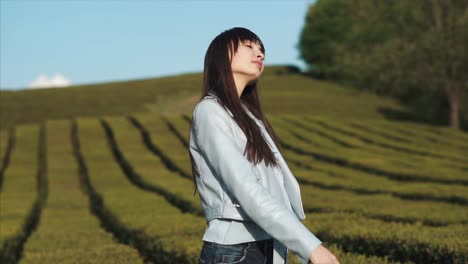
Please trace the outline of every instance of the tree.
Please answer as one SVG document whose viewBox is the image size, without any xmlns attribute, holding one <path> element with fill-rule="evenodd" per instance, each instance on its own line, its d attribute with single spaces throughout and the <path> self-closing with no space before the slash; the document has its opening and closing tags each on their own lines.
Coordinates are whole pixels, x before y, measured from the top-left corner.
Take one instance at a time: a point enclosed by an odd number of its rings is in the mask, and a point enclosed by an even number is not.
<svg viewBox="0 0 468 264">
<path fill-rule="evenodd" d="M 351 10 L 350 6 L 346 1 L 338 0 L 329 0 L 327 1 L 319 1 L 314 5 L 310 5 L 306 18 L 306 24 L 301 33 L 299 44 L 299 48 L 300 54 L 303 59 L 310 67 L 310 72 L 325 78 L 336 78 L 334 71 L 334 67 L 335 49 L 334 44 L 343 41 L 345 36 L 346 31 L 348 31 L 351 24 L 349 20 L 350 16 L 348 15 Z"/>
<path fill-rule="evenodd" d="M 379 1 L 369 0 L 355 0 L 351 2 L 343 0 L 333 0 L 337 2 L 347 2 L 353 4 L 346 7 L 352 10 L 343 18 L 335 18 L 349 22 L 349 29 L 341 33 L 340 37 L 329 37 L 321 45 L 333 48 L 327 54 L 333 58 L 319 60 L 321 75 L 330 76 L 363 89 L 369 89 L 381 94 L 393 95 L 398 98 L 406 98 L 410 95 L 424 94 L 425 95 L 438 94 L 442 90 L 450 103 L 449 122 L 451 127 L 460 128 L 461 95 L 468 93 L 468 54 L 466 46 L 468 42 L 468 1 L 456 0 L 430 0 L 426 1 L 384 0 Z M 327 35 L 317 29 L 316 25 L 323 23 L 321 1 L 318 0 L 311 17 L 308 17 L 302 34 Z M 316 49 L 308 52 L 318 53 L 321 51 Z M 314 38 L 302 36 L 305 40 Z M 305 44 L 302 49 L 310 49 Z M 335 7 L 341 7 L 338 3 Z"/>
</svg>

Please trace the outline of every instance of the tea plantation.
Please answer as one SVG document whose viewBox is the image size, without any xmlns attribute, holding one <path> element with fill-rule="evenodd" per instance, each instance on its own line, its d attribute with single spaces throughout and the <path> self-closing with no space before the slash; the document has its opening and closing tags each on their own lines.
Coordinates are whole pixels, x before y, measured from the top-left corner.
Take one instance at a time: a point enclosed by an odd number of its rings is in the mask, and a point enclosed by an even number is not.
<svg viewBox="0 0 468 264">
<path fill-rule="evenodd" d="M 198 195 L 193 195 L 193 183 L 187 145 L 192 111 L 199 95 L 201 74 L 193 74 L 164 78 L 91 86 L 15 92 L 1 92 L 0 169 L 0 263 L 197 263 L 206 224 Z M 404 111 L 403 107 L 392 101 L 295 74 L 277 74 L 282 68 L 272 67 L 262 78 L 259 88 L 263 106 L 269 121 L 280 138 L 279 149 L 301 186 L 301 193 L 307 218 L 303 223 L 344 263 L 468 263 L 468 133 L 448 128 L 401 120 L 392 120 L 382 109 Z M 290 252 L 290 263 L 298 263 L 294 254 Z"/>
</svg>

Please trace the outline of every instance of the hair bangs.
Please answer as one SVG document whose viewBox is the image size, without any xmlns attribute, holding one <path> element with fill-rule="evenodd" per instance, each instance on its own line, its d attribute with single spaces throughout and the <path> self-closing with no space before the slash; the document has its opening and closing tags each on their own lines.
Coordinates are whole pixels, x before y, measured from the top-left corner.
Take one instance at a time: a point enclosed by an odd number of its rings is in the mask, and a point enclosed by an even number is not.
<svg viewBox="0 0 468 264">
<path fill-rule="evenodd" d="M 239 43 L 243 43 L 248 41 L 251 42 L 257 43 L 260 47 L 260 49 L 265 56 L 265 49 L 263 44 L 259 37 L 256 34 L 249 30 L 245 28 L 241 28 L 237 27 L 225 32 L 226 34 L 226 40 L 228 44 L 228 50 L 232 53 L 230 54 L 236 53 L 238 49 Z"/>
</svg>

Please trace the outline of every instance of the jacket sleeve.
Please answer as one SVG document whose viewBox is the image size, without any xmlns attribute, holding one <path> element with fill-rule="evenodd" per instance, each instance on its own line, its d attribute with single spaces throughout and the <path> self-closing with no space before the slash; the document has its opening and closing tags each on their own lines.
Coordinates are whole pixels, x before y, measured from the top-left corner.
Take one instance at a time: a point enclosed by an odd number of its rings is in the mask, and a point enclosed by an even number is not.
<svg viewBox="0 0 468 264">
<path fill-rule="evenodd" d="M 243 154 L 243 149 L 235 143 L 233 133 L 228 122 L 230 117 L 220 104 L 211 100 L 204 100 L 196 106 L 193 115 L 195 130 L 195 139 L 201 154 L 220 181 L 224 182 L 228 192 L 236 198 L 241 208 L 253 221 L 274 238 L 278 240 L 298 256 L 302 263 L 306 263 L 312 253 L 322 242 L 303 225 L 296 216 L 270 194 L 256 179 L 252 165 Z"/>
</svg>

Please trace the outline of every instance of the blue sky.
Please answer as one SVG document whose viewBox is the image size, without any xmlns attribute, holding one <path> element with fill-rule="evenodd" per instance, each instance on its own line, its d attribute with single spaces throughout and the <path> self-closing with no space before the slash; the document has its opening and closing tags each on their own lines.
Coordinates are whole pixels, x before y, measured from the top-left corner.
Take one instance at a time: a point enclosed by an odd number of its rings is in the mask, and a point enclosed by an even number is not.
<svg viewBox="0 0 468 264">
<path fill-rule="evenodd" d="M 29 0 L 0 0 L 0 89 L 25 89 L 38 79 L 50 79 L 58 75 L 73 85 L 146 78 L 202 71 L 205 52 L 212 39 L 224 30 L 237 26 L 249 28 L 261 38 L 266 48 L 265 65 L 280 64 L 293 64 L 303 68 L 305 65 L 299 57 L 297 46 L 298 38 L 303 26 L 307 7 L 315 0 L 238 0 L 234 1 L 220 0 L 183 0 L 161 1 L 126 0 L 115 1 Z"/>
</svg>

